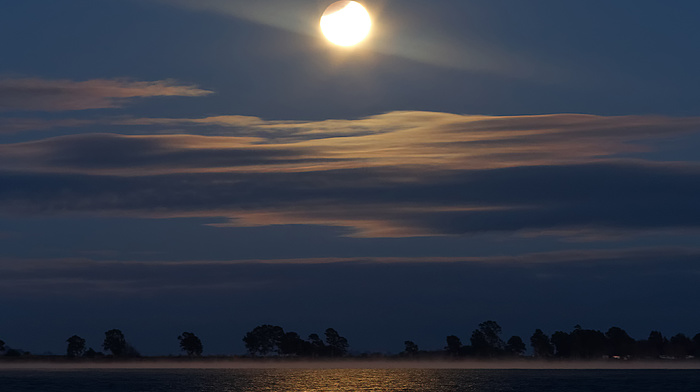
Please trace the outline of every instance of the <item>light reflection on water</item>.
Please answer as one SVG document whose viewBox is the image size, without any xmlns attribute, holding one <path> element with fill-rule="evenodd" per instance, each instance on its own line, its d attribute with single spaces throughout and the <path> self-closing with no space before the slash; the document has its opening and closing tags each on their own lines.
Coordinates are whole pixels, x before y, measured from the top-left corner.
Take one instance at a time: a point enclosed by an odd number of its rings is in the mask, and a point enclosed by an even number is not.
<svg viewBox="0 0 700 392">
<path fill-rule="evenodd" d="M 270 371 L 258 379 L 267 386 L 263 391 L 294 391 L 305 392 L 326 391 L 331 392 L 370 391 L 415 391 L 418 387 L 422 390 L 440 390 L 439 380 L 429 375 L 429 371 L 417 370 L 361 369 L 341 369 L 327 370 L 300 370 Z M 427 388 L 431 385 L 439 389 Z"/>
<path fill-rule="evenodd" d="M 411 391 L 440 392 L 470 392 L 521 391 L 525 392 L 564 391 L 616 391 L 655 391 L 696 392 L 700 381 L 700 371 L 696 370 L 465 370 L 429 369 L 223 369 L 212 370 L 194 369 L 182 370 L 171 369 L 167 370 L 93 370 L 71 371 L 0 370 L 0 390 L 17 392 L 34 391 L 50 392 L 59 391 L 92 392 L 102 391 L 123 392 L 299 392 L 343 392 L 356 391 L 407 392 Z"/>
</svg>

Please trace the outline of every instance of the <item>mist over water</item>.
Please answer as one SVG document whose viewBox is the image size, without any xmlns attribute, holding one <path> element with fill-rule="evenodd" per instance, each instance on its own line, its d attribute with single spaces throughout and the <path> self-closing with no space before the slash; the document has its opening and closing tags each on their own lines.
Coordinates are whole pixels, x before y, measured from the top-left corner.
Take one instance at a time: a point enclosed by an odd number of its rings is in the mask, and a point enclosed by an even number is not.
<svg viewBox="0 0 700 392">
<path fill-rule="evenodd" d="M 63 391 L 90 392 L 107 390 L 116 392 L 137 391 L 217 391 L 240 392 L 275 391 L 322 391 L 326 392 L 373 391 L 397 392 L 402 391 L 454 392 L 465 391 L 675 391 L 680 392 L 695 391 L 700 382 L 700 370 L 573 370 L 453 369 L 364 369 L 155 369 L 67 370 L 63 371 L 47 370 L 0 370 L 0 386 L 9 391 Z"/>
<path fill-rule="evenodd" d="M 161 359 L 141 359 L 143 360 L 87 361 L 0 361 L 0 372 L 14 370 L 41 371 L 120 370 L 208 370 L 228 369 L 233 370 L 350 370 L 402 370 L 418 369 L 433 370 L 695 370 L 700 371 L 700 361 L 621 361 L 605 360 L 599 361 L 537 360 L 405 360 L 317 360 L 313 361 L 303 360 L 268 359 L 253 360 L 249 359 L 236 360 L 231 359 L 179 360 Z"/>
</svg>

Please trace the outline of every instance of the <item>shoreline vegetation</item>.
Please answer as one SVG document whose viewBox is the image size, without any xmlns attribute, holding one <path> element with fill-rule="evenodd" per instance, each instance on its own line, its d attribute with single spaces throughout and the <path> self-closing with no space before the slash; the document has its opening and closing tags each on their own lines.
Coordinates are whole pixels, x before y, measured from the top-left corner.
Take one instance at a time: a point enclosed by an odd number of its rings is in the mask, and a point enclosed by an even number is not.
<svg viewBox="0 0 700 392">
<path fill-rule="evenodd" d="M 457 335 L 450 335 L 445 338 L 445 348 L 435 350 L 422 350 L 411 340 L 404 341 L 404 351 L 397 354 L 375 353 L 356 354 L 350 351 L 349 341 L 333 328 L 327 328 L 323 336 L 313 333 L 303 340 L 297 332 L 286 331 L 280 326 L 266 324 L 260 325 L 245 334 L 242 339 L 247 351 L 247 355 L 204 355 L 204 344 L 194 332 L 184 332 L 177 337 L 181 351 L 187 355 L 143 356 L 127 340 L 120 329 L 107 330 L 99 352 L 88 346 L 86 340 L 77 335 L 69 336 L 65 355 L 36 355 L 13 348 L 0 339 L 0 369 L 37 369 L 41 368 L 62 369 L 121 368 L 125 369 L 190 368 L 432 368 L 459 369 L 700 369 L 700 333 L 691 338 L 681 333 L 668 338 L 658 331 L 651 331 L 647 339 L 635 340 L 619 327 L 611 327 L 605 333 L 576 325 L 571 332 L 557 331 L 550 335 L 537 328 L 529 339 L 531 354 L 526 355 L 527 347 L 521 336 L 512 336 L 505 342 L 501 337 L 501 326 L 493 320 L 480 323 L 472 332 L 467 345 Z"/>
<path fill-rule="evenodd" d="M 70 358 L 59 356 L 34 356 L 16 359 L 0 358 L 0 370 L 111 370 L 219 369 L 404 369 L 465 369 L 541 370 L 700 370 L 700 360 L 661 360 L 655 359 L 619 360 L 613 359 L 579 360 L 522 358 L 518 359 L 454 359 L 450 360 L 440 359 L 431 360 L 402 358 L 378 358 L 372 359 L 352 357 L 336 359 L 264 358 L 217 356 L 193 358 L 184 356 L 125 358 Z"/>
</svg>

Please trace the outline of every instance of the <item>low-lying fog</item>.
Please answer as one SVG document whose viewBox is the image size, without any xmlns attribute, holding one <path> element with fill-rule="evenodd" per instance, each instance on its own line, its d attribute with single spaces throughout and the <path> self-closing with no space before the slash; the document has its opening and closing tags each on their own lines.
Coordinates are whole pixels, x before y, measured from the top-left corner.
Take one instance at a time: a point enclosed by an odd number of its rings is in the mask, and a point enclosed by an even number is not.
<svg viewBox="0 0 700 392">
<path fill-rule="evenodd" d="M 94 369 L 277 369 L 554 369 L 696 369 L 700 370 L 700 361 L 513 361 L 376 361 L 366 360 L 330 361 L 282 361 L 232 360 L 205 360 L 189 361 L 169 360 L 158 360 L 126 361 L 105 362 L 101 361 L 77 362 L 27 361 L 0 362 L 0 370 L 71 370 Z"/>
</svg>

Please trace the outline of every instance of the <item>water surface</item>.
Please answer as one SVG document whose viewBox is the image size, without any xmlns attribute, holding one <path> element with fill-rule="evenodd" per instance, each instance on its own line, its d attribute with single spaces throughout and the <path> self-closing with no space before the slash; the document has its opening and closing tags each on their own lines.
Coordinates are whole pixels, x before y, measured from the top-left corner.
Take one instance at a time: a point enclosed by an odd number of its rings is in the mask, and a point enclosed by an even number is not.
<svg viewBox="0 0 700 392">
<path fill-rule="evenodd" d="M 100 391 L 129 392 L 183 391 L 194 392 L 230 392 L 295 391 L 303 392 L 378 391 L 387 392 L 410 391 L 447 392 L 470 391 L 530 391 L 534 392 L 551 391 L 654 391 L 697 392 L 700 387 L 700 370 L 484 370 L 414 369 L 212 369 L 116 370 L 0 370 L 0 390 L 21 392 L 28 391 L 52 392 L 57 391 L 96 392 Z"/>
</svg>

